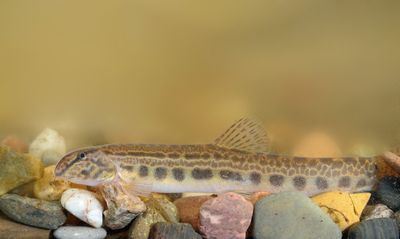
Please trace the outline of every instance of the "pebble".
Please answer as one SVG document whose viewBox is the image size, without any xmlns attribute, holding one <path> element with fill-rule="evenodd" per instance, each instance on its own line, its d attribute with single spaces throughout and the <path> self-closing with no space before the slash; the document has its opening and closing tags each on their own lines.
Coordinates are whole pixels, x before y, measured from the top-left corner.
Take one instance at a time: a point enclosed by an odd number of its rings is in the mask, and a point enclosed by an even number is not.
<svg viewBox="0 0 400 239">
<path fill-rule="evenodd" d="M 19 186 L 32 181 L 38 179 L 42 176 L 43 170 L 43 166 L 41 161 L 28 155 L 21 154 L 16 152 L 10 148 L 6 146 L 0 146 L 0 196 Z"/>
<path fill-rule="evenodd" d="M 180 222 L 187 223 L 191 224 L 195 231 L 199 231 L 199 223 L 200 207 L 201 207 L 203 203 L 212 198 L 214 197 L 210 196 L 193 196 L 191 197 L 184 197 L 176 200 L 174 203 L 177 208 Z"/>
<path fill-rule="evenodd" d="M 396 220 L 399 227 L 400 229 L 400 211 L 396 211 L 398 212 L 395 212 L 393 216 L 395 220 Z"/>
<path fill-rule="evenodd" d="M 62 206 L 68 211 L 81 220 L 85 222 L 94 227 L 98 228 L 102 226 L 103 222 L 103 207 L 99 200 L 97 199 L 95 194 L 86 190 L 72 188 L 67 190 L 62 194 L 61 201 Z"/>
<path fill-rule="evenodd" d="M 203 204 L 200 209 L 200 226 L 199 228 L 202 234 L 207 238 L 232 239 L 242 239 L 246 238 L 246 231 L 250 225 L 253 212 L 253 207 L 252 203 L 247 201 L 243 196 L 235 193 L 224 193 L 215 198 L 210 199 Z"/>
<path fill-rule="evenodd" d="M 0 210 L 6 215 L 10 218 L 18 222 L 29 225 L 37 227 L 49 229 L 53 229 L 57 228 L 61 225 L 66 221 L 66 217 L 63 212 L 61 205 L 57 202 L 50 202 L 42 200 L 25 197 L 20 196 L 15 194 L 5 194 L 0 197 Z"/>
<path fill-rule="evenodd" d="M 166 222 L 166 221 L 163 217 L 155 208 L 151 207 L 147 207 L 147 210 L 137 218 L 134 221 L 131 225 L 129 231 L 129 239 L 148 239 L 150 231 L 152 225 L 158 222 Z"/>
<path fill-rule="evenodd" d="M 15 151 L 19 153 L 27 153 L 28 151 L 28 147 L 26 143 L 16 136 L 14 135 L 8 135 L 10 136 L 6 136 L 0 143 L 0 145 L 4 145 L 9 147 Z"/>
<path fill-rule="evenodd" d="M 146 210 L 146 206 L 139 198 L 132 195 L 128 195 L 123 192 L 119 185 L 115 184 L 105 184 L 100 190 L 107 205 L 107 210 L 104 211 L 104 224 L 109 228 L 114 230 L 123 228 L 129 224 L 135 217 Z"/>
<path fill-rule="evenodd" d="M 177 208 L 174 203 L 168 200 L 168 197 L 164 195 L 160 195 L 158 196 L 152 197 L 146 202 L 146 206 L 155 208 L 163 217 L 167 222 L 174 223 L 178 223 L 179 219 L 178 218 L 178 212 Z"/>
<path fill-rule="evenodd" d="M 363 212 L 362 219 L 364 220 L 368 220 L 378 218 L 391 218 L 394 216 L 394 212 L 385 205 L 383 204 L 377 204 L 375 205 L 371 205 L 366 207 Z"/>
<path fill-rule="evenodd" d="M 285 239 L 289 238 L 304 239 L 340 239 L 342 235 L 341 231 L 328 215 L 324 212 L 305 195 L 299 192 L 283 192 L 266 197 L 257 202 L 255 206 L 255 211 L 253 219 L 253 235 L 255 239 Z"/>
<path fill-rule="evenodd" d="M 190 224 L 184 223 L 168 223 L 160 222 L 153 225 L 150 232 L 149 239 L 203 239 L 200 235 L 196 233 Z"/>
<path fill-rule="evenodd" d="M 105 229 L 101 228 L 94 228 L 82 226 L 63 226 L 55 230 L 53 234 L 55 238 L 60 239 L 104 239 L 107 235 L 107 233 Z"/>
<path fill-rule="evenodd" d="M 55 200 L 60 200 L 62 193 L 70 187 L 70 185 L 68 182 L 61 180 L 55 180 L 54 172 L 55 166 L 56 165 L 51 165 L 53 166 L 49 166 L 44 169 L 43 177 L 38 180 L 35 181 L 33 185 L 33 192 L 35 197 L 40 199 L 52 201 Z"/>
<path fill-rule="evenodd" d="M 378 218 L 376 219 L 366 220 L 356 224 L 350 227 L 348 232 L 347 239 L 399 239 L 399 229 L 395 219 L 385 218 Z"/>
<path fill-rule="evenodd" d="M 34 156 L 41 159 L 46 166 L 51 165 L 55 165 L 61 158 L 66 152 L 66 145 L 63 137 L 56 131 L 47 127 L 46 129 L 41 132 L 30 145 L 29 149 L 29 153 Z"/>
<path fill-rule="evenodd" d="M 376 196 L 382 203 L 386 205 L 391 209 L 395 211 L 396 211 L 400 209 L 400 178 L 396 177 L 389 176 L 381 179 L 379 183 L 378 182 L 378 187 L 376 191 Z"/>
<path fill-rule="evenodd" d="M 359 193 L 337 192 L 326 192 L 313 197 L 312 199 L 323 211 L 327 213 L 336 224 L 343 230 L 344 230 L 353 224 L 360 221 L 360 217 L 370 197 L 370 193 Z"/>
</svg>

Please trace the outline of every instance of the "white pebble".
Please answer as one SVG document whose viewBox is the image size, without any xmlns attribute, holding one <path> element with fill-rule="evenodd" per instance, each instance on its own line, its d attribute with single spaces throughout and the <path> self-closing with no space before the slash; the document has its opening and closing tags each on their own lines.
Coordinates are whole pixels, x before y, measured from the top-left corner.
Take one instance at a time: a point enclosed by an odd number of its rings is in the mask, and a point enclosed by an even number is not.
<svg viewBox="0 0 400 239">
<path fill-rule="evenodd" d="M 67 189 L 62 195 L 61 200 L 62 206 L 68 211 L 81 220 L 85 222 L 94 227 L 98 228 L 102 226 L 103 220 L 103 207 L 99 200 L 96 198 L 95 194 L 86 190 L 78 189 Z"/>
<path fill-rule="evenodd" d="M 65 226 L 58 228 L 53 234 L 55 238 L 60 239 L 103 239 L 106 237 L 107 233 L 105 229 L 101 228 L 93 228 L 81 226 Z"/>
<path fill-rule="evenodd" d="M 57 131 L 47 128 L 41 132 L 30 145 L 29 149 L 29 153 L 34 156 L 41 159 L 46 166 L 56 164 L 66 152 L 66 145 L 63 137 L 59 135 Z"/>
</svg>

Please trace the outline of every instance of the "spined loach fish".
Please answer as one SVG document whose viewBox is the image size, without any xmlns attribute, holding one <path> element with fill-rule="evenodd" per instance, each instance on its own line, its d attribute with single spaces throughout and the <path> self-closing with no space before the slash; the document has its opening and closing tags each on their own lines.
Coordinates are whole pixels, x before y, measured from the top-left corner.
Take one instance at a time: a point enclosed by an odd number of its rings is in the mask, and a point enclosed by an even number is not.
<svg viewBox="0 0 400 239">
<path fill-rule="evenodd" d="M 131 144 L 112 144 L 96 146 L 80 149 L 70 152 L 60 160 L 55 169 L 55 176 L 74 183 L 92 186 L 97 186 L 108 183 L 118 184 L 128 191 L 137 195 L 147 195 L 152 192 L 168 193 L 195 192 L 221 193 L 229 191 L 243 193 L 266 191 L 274 193 L 285 191 L 301 191 L 310 196 L 327 191 L 344 191 L 353 192 L 370 191 L 376 182 L 377 161 L 381 156 L 367 157 L 328 157 L 324 158 L 308 157 L 285 156 L 268 153 L 268 136 L 259 122 L 248 118 L 243 118 L 235 123 L 211 144 L 187 145 Z"/>
</svg>

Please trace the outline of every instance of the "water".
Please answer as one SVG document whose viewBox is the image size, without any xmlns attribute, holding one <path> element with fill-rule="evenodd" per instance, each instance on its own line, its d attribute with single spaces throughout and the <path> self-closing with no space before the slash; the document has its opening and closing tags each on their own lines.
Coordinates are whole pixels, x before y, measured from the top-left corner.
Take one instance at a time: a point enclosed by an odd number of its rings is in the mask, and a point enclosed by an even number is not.
<svg viewBox="0 0 400 239">
<path fill-rule="evenodd" d="M 229 1 L 192 3 L 177 1 L 55 1 L 43 0 L 38 2 L 26 1 L 1 1 L 0 6 L 0 85 L 0 135 L 15 133 L 30 140 L 45 127 L 57 128 L 68 140 L 69 148 L 101 142 L 180 143 L 209 143 L 227 126 L 242 116 L 255 115 L 263 121 L 272 138 L 276 151 L 289 151 L 306 133 L 322 131 L 333 137 L 345 152 L 353 153 L 357 145 L 370 151 L 377 151 L 399 143 L 400 134 L 399 56 L 398 4 L 393 2 L 355 2 L 331 3 L 316 1 L 243 1 L 233 3 Z"/>
</svg>

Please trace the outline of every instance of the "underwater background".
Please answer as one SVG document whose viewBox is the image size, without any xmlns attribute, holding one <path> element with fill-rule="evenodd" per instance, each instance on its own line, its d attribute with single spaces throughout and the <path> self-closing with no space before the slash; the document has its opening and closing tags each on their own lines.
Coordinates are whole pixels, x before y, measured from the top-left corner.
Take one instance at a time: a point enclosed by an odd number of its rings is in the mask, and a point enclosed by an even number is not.
<svg viewBox="0 0 400 239">
<path fill-rule="evenodd" d="M 273 140 L 273 149 L 279 152 L 288 151 L 298 139 L 311 132 L 324 132 L 334 138 L 347 154 L 373 154 L 400 143 L 400 101 L 399 60 L 400 52 L 399 3 L 395 1 L 216 1 L 90 1 L 11 1 L 0 1 L 0 131 L 2 137 L 12 133 L 31 140 L 45 127 L 55 128 L 68 139 L 68 148 L 105 142 L 160 143 L 209 143 L 230 124 L 243 116 L 255 116 L 261 119 Z"/>
</svg>

